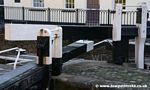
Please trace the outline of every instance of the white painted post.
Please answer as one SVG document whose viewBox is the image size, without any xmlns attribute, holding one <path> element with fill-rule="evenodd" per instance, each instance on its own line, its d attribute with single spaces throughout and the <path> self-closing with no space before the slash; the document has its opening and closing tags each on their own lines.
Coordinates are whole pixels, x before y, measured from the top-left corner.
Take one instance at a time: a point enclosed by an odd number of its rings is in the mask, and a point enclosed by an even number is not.
<svg viewBox="0 0 150 90">
<path fill-rule="evenodd" d="M 121 4 L 117 4 L 116 7 L 116 11 L 114 19 L 113 28 L 113 36 L 112 34 L 113 37 L 113 41 L 120 41 L 121 39 L 121 24 L 122 10 L 122 5 Z"/>
<path fill-rule="evenodd" d="M 41 29 L 41 30 L 38 34 L 38 36 L 49 37 L 49 57 L 45 57 L 43 58 L 44 60 L 43 64 L 48 65 L 52 64 L 52 58 L 62 58 L 62 28 L 61 27 L 57 27 L 51 30 L 47 29 Z"/>
<path fill-rule="evenodd" d="M 147 6 L 145 2 L 143 2 L 142 4 L 141 2 L 142 14 L 141 22 L 142 23 L 138 24 L 137 25 L 139 29 L 138 30 L 138 37 L 135 38 L 135 61 L 137 65 L 138 68 L 140 69 L 144 69 L 144 47 L 146 38 L 147 30 Z"/>
<path fill-rule="evenodd" d="M 139 30 L 140 37 L 142 38 L 146 38 L 147 30 L 147 16 L 148 10 L 147 9 L 147 5 L 144 1 L 142 4 L 142 22 L 140 28 L 141 26 L 141 30 Z"/>
<path fill-rule="evenodd" d="M 59 26 L 55 32 L 55 37 L 53 43 L 54 43 L 53 50 L 53 58 L 62 58 L 62 28 L 60 27 Z"/>
</svg>

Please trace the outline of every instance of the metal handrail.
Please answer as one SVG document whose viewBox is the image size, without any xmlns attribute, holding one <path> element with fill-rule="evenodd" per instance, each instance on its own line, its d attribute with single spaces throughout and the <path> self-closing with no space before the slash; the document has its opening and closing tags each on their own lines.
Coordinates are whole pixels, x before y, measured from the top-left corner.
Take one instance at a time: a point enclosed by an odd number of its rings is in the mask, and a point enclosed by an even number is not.
<svg viewBox="0 0 150 90">
<path fill-rule="evenodd" d="M 13 65 L 13 69 L 16 69 L 16 66 L 19 59 L 20 53 L 22 50 L 22 48 L 14 47 L 16 48 L 13 48 L 5 50 L 0 51 L 0 54 L 12 51 L 17 50 L 18 52 L 17 56 Z"/>
<path fill-rule="evenodd" d="M 20 54 L 21 50 L 20 52 L 20 49 L 18 49 L 18 53 L 13 66 L 13 69 L 16 69 L 17 64 Z"/>
</svg>

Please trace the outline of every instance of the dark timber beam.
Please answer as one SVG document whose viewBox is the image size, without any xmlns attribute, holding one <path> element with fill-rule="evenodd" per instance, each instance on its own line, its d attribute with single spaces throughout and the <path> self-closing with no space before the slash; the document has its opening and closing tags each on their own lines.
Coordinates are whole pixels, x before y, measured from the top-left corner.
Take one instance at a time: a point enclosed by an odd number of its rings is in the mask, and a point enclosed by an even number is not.
<svg viewBox="0 0 150 90">
<path fill-rule="evenodd" d="M 87 40 L 85 39 L 92 40 L 98 39 L 102 40 L 104 39 L 111 38 L 112 36 L 112 26 L 108 25 L 110 26 L 100 26 L 96 27 L 82 26 L 62 26 L 63 30 L 63 39 L 66 40 L 78 40 L 83 39 Z"/>
<path fill-rule="evenodd" d="M 100 26 L 96 27 L 80 26 L 62 26 L 63 30 L 63 39 L 66 40 L 76 40 L 83 39 L 94 40 L 99 39 L 97 40 L 102 40 L 110 38 L 112 38 L 112 26 L 110 25 L 108 26 Z M 132 39 L 136 37 L 134 36 L 138 36 L 138 28 L 135 26 L 122 26 L 121 33 L 123 38 L 124 37 L 128 37 Z"/>
<path fill-rule="evenodd" d="M 116 64 L 121 65 L 125 62 L 128 62 L 128 54 L 129 50 L 128 52 L 129 46 L 129 39 L 127 38 L 122 38 L 122 40 L 120 41 L 114 41 L 113 44 L 113 62 Z"/>
<path fill-rule="evenodd" d="M 90 51 L 94 49 L 94 41 L 84 40 L 79 40 L 75 42 L 64 47 L 63 48 L 63 56 L 62 60 L 63 58 L 63 63 L 68 61 L 69 60 L 74 58 L 82 54 Z"/>
<path fill-rule="evenodd" d="M 86 46 L 88 45 L 85 44 L 77 43 L 73 43 L 68 45 L 64 47 L 63 48 L 63 56 L 62 60 L 63 58 L 63 63 L 68 61 L 69 60 L 74 58 L 86 52 Z"/>
</svg>

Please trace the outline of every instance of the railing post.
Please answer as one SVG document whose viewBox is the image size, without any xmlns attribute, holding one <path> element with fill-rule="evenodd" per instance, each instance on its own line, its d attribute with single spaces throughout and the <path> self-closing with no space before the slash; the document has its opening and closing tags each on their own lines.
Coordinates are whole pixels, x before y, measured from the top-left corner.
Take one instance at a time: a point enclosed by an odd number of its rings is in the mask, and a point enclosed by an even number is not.
<svg viewBox="0 0 150 90">
<path fill-rule="evenodd" d="M 25 9 L 26 8 L 22 7 L 22 19 L 24 22 L 25 18 Z"/>
<path fill-rule="evenodd" d="M 76 9 L 76 22 L 78 25 L 79 21 L 79 9 Z"/>
<path fill-rule="evenodd" d="M 1 21 L 4 20 L 5 16 L 4 15 L 4 6 L 0 6 L 0 19 Z"/>
<path fill-rule="evenodd" d="M 49 7 L 48 10 L 47 14 L 48 13 L 47 15 L 49 16 L 47 16 L 48 20 L 49 23 L 50 21 L 50 15 L 51 11 Z"/>
<path fill-rule="evenodd" d="M 110 10 L 108 8 L 108 26 L 110 23 Z"/>
</svg>

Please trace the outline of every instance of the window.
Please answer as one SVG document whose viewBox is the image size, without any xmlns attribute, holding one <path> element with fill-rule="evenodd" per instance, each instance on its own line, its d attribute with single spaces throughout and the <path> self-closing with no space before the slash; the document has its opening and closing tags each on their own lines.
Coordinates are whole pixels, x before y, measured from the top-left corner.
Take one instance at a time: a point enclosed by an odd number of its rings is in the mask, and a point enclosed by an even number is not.
<svg viewBox="0 0 150 90">
<path fill-rule="evenodd" d="M 126 0 L 115 0 L 115 5 L 118 4 L 126 5 Z M 122 8 L 125 9 L 125 7 Z"/>
<path fill-rule="evenodd" d="M 15 3 L 20 3 L 20 0 L 15 0 Z"/>
<path fill-rule="evenodd" d="M 44 0 L 33 0 L 33 6 L 36 7 L 44 7 Z"/>
<path fill-rule="evenodd" d="M 75 6 L 74 0 L 66 0 L 66 4 L 65 7 L 68 8 L 74 8 Z"/>
</svg>

